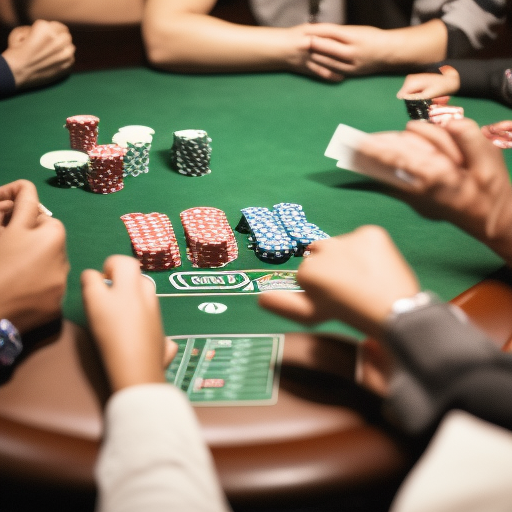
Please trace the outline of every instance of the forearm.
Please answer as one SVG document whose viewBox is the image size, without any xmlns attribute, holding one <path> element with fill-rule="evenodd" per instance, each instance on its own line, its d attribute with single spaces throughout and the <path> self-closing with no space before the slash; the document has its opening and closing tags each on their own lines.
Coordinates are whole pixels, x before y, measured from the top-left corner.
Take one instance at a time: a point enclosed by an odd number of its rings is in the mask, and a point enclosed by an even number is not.
<svg viewBox="0 0 512 512">
<path fill-rule="evenodd" d="M 279 28 L 244 26 L 231 23 L 204 14 L 180 13 L 173 16 L 154 18 L 143 25 L 143 33 L 149 61 L 160 69 L 183 72 L 264 71 L 282 70 L 291 68 L 293 60 L 297 58 L 301 46 L 308 49 L 308 38 L 297 31 Z"/>
<path fill-rule="evenodd" d="M 390 384 L 390 395 L 386 403 L 388 410 L 399 424 L 409 433 L 418 434 L 435 427 L 436 422 L 450 409 L 461 408 L 482 418 L 512 428 L 512 407 L 496 407 L 500 402 L 499 397 L 508 396 L 512 389 L 512 357 L 500 351 L 483 333 L 470 324 L 461 311 L 445 304 L 433 304 L 411 312 L 400 315 L 389 323 L 384 342 L 396 357 L 398 365 Z"/>
<path fill-rule="evenodd" d="M 219 486 L 212 461 L 193 411 L 185 396 L 179 390 L 168 384 L 151 384 L 128 388 L 113 395 L 108 404 L 105 415 L 106 433 L 96 470 L 99 493 L 98 512 L 129 512 L 133 511 L 158 512 L 177 510 L 193 510 L 199 512 L 225 512 L 229 509 Z"/>
<path fill-rule="evenodd" d="M 422 24 L 398 29 L 388 30 L 389 44 L 386 60 L 389 65 L 394 68 L 406 68 L 412 66 L 416 67 L 429 64 L 443 60 L 446 56 L 448 34 L 446 26 L 440 19 L 433 19 Z"/>
</svg>

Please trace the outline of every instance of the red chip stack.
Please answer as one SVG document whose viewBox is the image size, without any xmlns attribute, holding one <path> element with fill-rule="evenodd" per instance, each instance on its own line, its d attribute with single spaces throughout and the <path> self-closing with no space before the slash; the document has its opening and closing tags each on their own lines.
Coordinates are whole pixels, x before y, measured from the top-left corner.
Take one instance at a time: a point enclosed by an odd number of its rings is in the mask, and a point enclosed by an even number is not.
<svg viewBox="0 0 512 512">
<path fill-rule="evenodd" d="M 181 259 L 178 245 L 172 225 L 167 215 L 160 213 L 154 212 L 149 214 L 135 213 L 124 214 L 121 218 L 124 223 L 130 237 L 134 253 L 137 257 L 143 270 L 154 271 L 165 270 L 177 267 L 181 265 Z"/>
<path fill-rule="evenodd" d="M 99 118 L 92 115 L 76 115 L 67 118 L 65 127 L 69 130 L 70 140 L 70 144 L 72 149 L 80 151 L 87 152 L 94 148 L 97 143 Z"/>
<path fill-rule="evenodd" d="M 463 107 L 454 106 L 443 104 L 435 104 L 435 103 L 429 106 L 429 119 L 431 123 L 436 124 L 443 126 L 449 121 L 453 119 L 464 119 L 464 111 Z"/>
<path fill-rule="evenodd" d="M 183 211 L 180 215 L 185 234 L 187 245 L 187 256 L 194 267 L 203 268 L 212 268 L 221 267 L 236 259 L 238 255 L 237 243 L 232 230 L 223 211 L 212 207 L 197 207 Z"/>
<path fill-rule="evenodd" d="M 89 158 L 89 167 L 87 173 L 87 180 L 91 191 L 96 193 L 105 194 L 113 193 L 119 191 L 124 187 L 123 176 L 123 159 L 126 149 L 114 144 L 109 144 L 105 145 L 100 145 L 96 146 L 88 152 Z"/>
</svg>

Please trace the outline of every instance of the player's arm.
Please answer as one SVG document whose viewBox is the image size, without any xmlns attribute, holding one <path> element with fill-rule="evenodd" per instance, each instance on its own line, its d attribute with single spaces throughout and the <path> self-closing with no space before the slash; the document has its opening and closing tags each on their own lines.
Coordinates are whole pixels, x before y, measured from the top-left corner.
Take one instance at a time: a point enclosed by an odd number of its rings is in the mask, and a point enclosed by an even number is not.
<svg viewBox="0 0 512 512">
<path fill-rule="evenodd" d="M 319 74 L 308 65 L 310 37 L 305 34 L 306 26 L 283 28 L 238 25 L 216 18 L 209 14 L 215 4 L 215 0 L 147 0 L 143 22 L 143 36 L 149 61 L 158 68 L 181 72 L 215 72 L 288 70 L 308 74 Z M 340 80 L 342 76 L 326 69 L 324 73 L 331 80 Z"/>
<path fill-rule="evenodd" d="M 395 246 L 386 231 L 376 226 L 364 226 L 349 234 L 315 242 L 310 246 L 311 255 L 304 259 L 298 270 L 297 279 L 305 293 L 272 292 L 260 295 L 260 305 L 277 313 L 302 323 L 311 324 L 333 319 L 348 323 L 366 334 L 378 337 L 382 335 L 383 324 L 391 311 L 392 304 L 399 298 L 414 296 L 419 290 L 419 285 L 414 274 Z"/>
<path fill-rule="evenodd" d="M 21 89 L 45 84 L 57 79 L 68 73 L 74 62 L 75 47 L 72 42 L 70 33 L 66 26 L 58 22 L 50 21 L 38 20 L 30 27 L 24 26 L 15 28 L 9 35 L 8 48 L 1 54 L 9 66 L 14 77 L 16 89 Z"/>
<path fill-rule="evenodd" d="M 311 60 L 317 64 L 338 73 L 344 74 L 359 75 L 394 69 L 405 69 L 420 65 L 435 63 L 445 58 L 446 54 L 448 32 L 445 24 L 440 19 L 434 19 L 420 25 L 396 29 L 383 30 L 376 27 L 327 24 L 312 24 L 307 27 L 307 33 L 311 35 Z"/>
<path fill-rule="evenodd" d="M 64 225 L 59 221 L 41 213 L 36 188 L 32 183 L 23 179 L 0 187 L 0 318 L 5 318 L 12 322 L 22 334 L 60 317 L 62 301 L 65 290 L 69 265 L 66 254 Z"/>
<path fill-rule="evenodd" d="M 424 122 L 409 122 L 405 132 L 373 134 L 360 149 L 365 155 L 390 166 L 402 169 L 416 178 L 413 185 L 404 183 L 403 198 L 425 216 L 450 221 L 487 245 L 505 260 L 508 265 L 512 267 L 512 188 L 502 152 L 484 137 L 476 123 L 468 118 L 451 121 L 443 128 Z"/>
</svg>

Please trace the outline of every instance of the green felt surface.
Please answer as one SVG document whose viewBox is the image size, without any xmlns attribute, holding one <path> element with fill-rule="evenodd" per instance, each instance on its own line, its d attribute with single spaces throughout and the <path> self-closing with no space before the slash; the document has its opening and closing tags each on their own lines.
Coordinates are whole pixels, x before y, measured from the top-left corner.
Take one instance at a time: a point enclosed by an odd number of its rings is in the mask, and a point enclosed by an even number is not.
<svg viewBox="0 0 512 512">
<path fill-rule="evenodd" d="M 0 102 L 1 137 L 0 146 L 2 182 L 27 177 L 37 185 L 42 203 L 65 223 L 68 233 L 68 250 L 72 268 L 65 303 L 65 316 L 79 323 L 85 323 L 80 295 L 79 274 L 85 267 L 100 268 L 106 256 L 113 253 L 131 254 L 129 237 L 119 217 L 125 213 L 157 211 L 168 214 L 180 241 L 184 272 L 192 269 L 185 257 L 185 246 L 179 218 L 180 211 L 195 206 L 213 206 L 224 210 L 232 226 L 236 226 L 242 207 L 272 205 L 279 202 L 300 202 L 309 220 L 331 235 L 347 232 L 363 224 L 372 223 L 385 227 L 415 269 L 423 287 L 435 291 L 444 299 L 451 299 L 499 267 L 502 261 L 480 244 L 449 224 L 424 220 L 407 205 L 390 196 L 384 187 L 366 178 L 335 168 L 335 162 L 322 155 L 338 123 L 344 123 L 366 131 L 402 129 L 407 121 L 405 106 L 394 97 L 404 78 L 388 76 L 352 79 L 336 86 L 289 74 L 191 76 L 166 74 L 146 69 L 125 69 L 111 71 L 81 73 L 44 90 L 31 92 Z M 49 151 L 69 148 L 68 132 L 63 126 L 68 115 L 93 114 L 100 118 L 99 143 L 108 143 L 119 127 L 130 124 L 148 125 L 156 130 L 151 151 L 150 173 L 126 180 L 123 191 L 103 197 L 80 189 L 60 189 L 53 185 L 52 172 L 39 166 L 40 156 Z M 257 309 L 257 295 L 221 297 L 228 308 L 222 315 L 208 315 L 197 308 L 203 297 L 173 297 L 161 299 L 166 332 L 173 335 L 223 333 L 269 333 L 303 329 L 298 325 Z M 205 129 L 212 139 L 211 175 L 197 178 L 185 177 L 170 170 L 167 160 L 174 130 Z M 463 106 L 468 117 L 473 117 L 482 125 L 511 117 L 510 110 L 496 103 L 479 99 L 454 98 L 451 103 Z M 237 235 L 241 256 L 224 270 L 276 268 L 262 263 L 245 246 L 246 236 Z M 318 328 L 353 333 L 349 328 L 331 323 Z M 295 257 L 281 268 L 296 269 L 301 259 Z M 162 286 L 167 284 L 168 271 L 155 277 Z"/>
</svg>

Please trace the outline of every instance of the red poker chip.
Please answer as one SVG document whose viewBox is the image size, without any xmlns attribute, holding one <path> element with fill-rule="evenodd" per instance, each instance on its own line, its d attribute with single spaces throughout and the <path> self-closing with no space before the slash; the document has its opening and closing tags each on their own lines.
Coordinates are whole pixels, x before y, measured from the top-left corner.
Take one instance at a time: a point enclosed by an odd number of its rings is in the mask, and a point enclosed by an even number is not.
<svg viewBox="0 0 512 512">
<path fill-rule="evenodd" d="M 236 239 L 223 211 L 212 207 L 195 207 L 181 212 L 180 217 L 184 230 L 187 246 L 187 256 L 193 266 L 201 268 L 213 268 L 223 266 L 237 258 L 238 254 Z"/>
<path fill-rule="evenodd" d="M 121 217 L 129 234 L 134 253 L 139 260 L 142 268 L 146 270 L 165 270 L 176 267 L 181 265 L 179 249 L 173 229 L 168 217 L 164 214 L 155 212 L 148 214 L 136 213 L 126 214 Z"/>
</svg>

